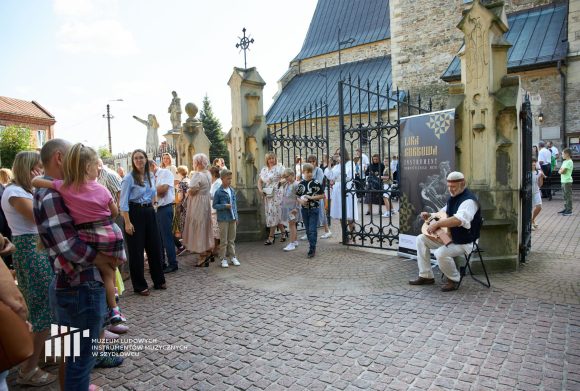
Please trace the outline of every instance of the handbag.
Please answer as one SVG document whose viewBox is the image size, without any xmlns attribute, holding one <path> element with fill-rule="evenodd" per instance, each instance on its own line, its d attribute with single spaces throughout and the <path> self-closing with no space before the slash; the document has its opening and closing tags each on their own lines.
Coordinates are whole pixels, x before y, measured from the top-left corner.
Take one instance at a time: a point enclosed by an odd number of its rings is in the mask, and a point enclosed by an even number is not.
<svg viewBox="0 0 580 391">
<path fill-rule="evenodd" d="M 267 187 L 263 187 L 262 191 L 266 196 L 267 197 L 273 197 L 274 194 L 274 190 L 273 186 L 265 186 Z"/>
<path fill-rule="evenodd" d="M 33 353 L 33 339 L 27 323 L 7 305 L 0 301 L 0 373 L 15 366 L 29 358 Z"/>
</svg>

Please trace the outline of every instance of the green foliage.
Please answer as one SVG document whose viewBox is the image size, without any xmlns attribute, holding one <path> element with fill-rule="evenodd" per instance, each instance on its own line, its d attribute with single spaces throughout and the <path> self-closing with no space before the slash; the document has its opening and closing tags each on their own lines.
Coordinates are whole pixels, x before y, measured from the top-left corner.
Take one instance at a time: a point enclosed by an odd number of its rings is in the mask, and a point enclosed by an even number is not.
<svg viewBox="0 0 580 391">
<path fill-rule="evenodd" d="M 107 159 L 112 158 L 112 155 L 107 146 L 100 146 L 97 150 L 97 152 L 100 158 L 104 160 Z"/>
<path fill-rule="evenodd" d="M 12 125 L 6 127 L 0 134 L 0 166 L 11 168 L 15 157 L 18 152 L 24 151 L 32 149 L 32 141 L 31 130 L 26 127 Z"/>
<path fill-rule="evenodd" d="M 221 124 L 214 114 L 208 96 L 205 96 L 203 100 L 203 107 L 200 113 L 200 118 L 207 136 L 212 143 L 210 147 L 210 163 L 212 163 L 214 158 L 224 158 L 226 166 L 229 167 L 230 161 L 229 152 L 225 142 Z"/>
</svg>

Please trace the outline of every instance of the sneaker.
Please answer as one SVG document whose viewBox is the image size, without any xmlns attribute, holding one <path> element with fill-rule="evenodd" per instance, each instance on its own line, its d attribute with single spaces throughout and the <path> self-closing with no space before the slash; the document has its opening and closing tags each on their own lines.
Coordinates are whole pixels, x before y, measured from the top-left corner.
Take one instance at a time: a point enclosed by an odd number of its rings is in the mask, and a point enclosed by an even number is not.
<svg viewBox="0 0 580 391">
<path fill-rule="evenodd" d="M 123 362 L 123 358 L 119 356 L 111 355 L 106 355 L 108 356 L 101 357 L 97 357 L 96 362 L 94 367 L 97 368 L 112 368 L 120 366 Z"/>
<path fill-rule="evenodd" d="M 107 327 L 107 330 L 113 333 L 118 334 L 124 334 L 128 332 L 129 331 L 129 327 L 123 324 L 117 324 L 115 325 L 111 325 Z"/>
<path fill-rule="evenodd" d="M 307 258 L 313 258 L 315 255 L 315 250 L 310 250 L 307 255 Z"/>
<path fill-rule="evenodd" d="M 391 213 L 391 215 L 394 215 L 398 213 L 396 210 L 392 210 Z"/>
<path fill-rule="evenodd" d="M 561 214 L 562 214 L 568 211 L 565 210 L 567 209 L 564 209 L 562 210 L 556 213 Z"/>
<path fill-rule="evenodd" d="M 383 213 L 382 217 L 389 217 L 391 216 L 391 212 L 387 211 Z"/>
<path fill-rule="evenodd" d="M 233 257 L 231 261 L 234 266 L 240 266 L 240 264 L 239 260 L 235 257 Z"/>
<path fill-rule="evenodd" d="M 292 242 L 287 245 L 287 246 L 282 249 L 285 251 L 292 251 L 296 249 L 296 246 L 292 243 L 294 242 Z"/>
<path fill-rule="evenodd" d="M 119 335 L 108 330 L 106 328 L 103 333 L 104 340 L 105 339 L 111 340 L 115 339 L 118 339 L 119 337 Z"/>
<path fill-rule="evenodd" d="M 175 272 L 178 270 L 178 266 L 167 266 L 167 267 L 163 269 L 164 274 Z"/>
<path fill-rule="evenodd" d="M 302 236 L 298 239 L 304 241 L 308 240 L 308 238 L 306 234 Z"/>
<path fill-rule="evenodd" d="M 332 237 L 332 232 L 330 231 L 328 232 L 327 232 L 320 236 L 321 239 L 327 239 Z"/>
<path fill-rule="evenodd" d="M 119 307 L 118 306 L 111 309 L 110 309 L 108 322 L 113 325 L 124 322 L 126 322 L 126 318 L 122 315 Z"/>
<path fill-rule="evenodd" d="M 534 231 L 536 230 L 536 227 L 533 225 L 532 224 L 531 230 Z"/>
<path fill-rule="evenodd" d="M 177 249 L 177 255 L 178 257 L 183 255 L 187 253 L 187 249 L 183 246 L 181 248 Z"/>
<path fill-rule="evenodd" d="M 229 267 L 227 259 L 223 259 L 221 263 L 221 267 L 223 268 L 227 268 Z"/>
<path fill-rule="evenodd" d="M 296 249 L 299 245 L 299 241 L 296 241 L 292 242 L 292 243 Z"/>
<path fill-rule="evenodd" d="M 562 213 L 562 216 L 571 216 L 572 214 L 572 212 L 570 211 L 564 211 L 566 212 Z"/>
</svg>

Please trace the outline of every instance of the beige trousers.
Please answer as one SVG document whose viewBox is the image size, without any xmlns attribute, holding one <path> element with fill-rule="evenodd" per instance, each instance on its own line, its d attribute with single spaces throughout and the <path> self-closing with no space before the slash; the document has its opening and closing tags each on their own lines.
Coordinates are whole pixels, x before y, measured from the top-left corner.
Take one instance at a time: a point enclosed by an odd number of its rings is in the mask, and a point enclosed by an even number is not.
<svg viewBox="0 0 580 391">
<path fill-rule="evenodd" d="M 220 238 L 219 255 L 220 259 L 230 259 L 236 256 L 235 249 L 235 241 L 237 229 L 237 225 L 236 221 L 219 221 L 218 223 L 220 231 Z"/>
</svg>

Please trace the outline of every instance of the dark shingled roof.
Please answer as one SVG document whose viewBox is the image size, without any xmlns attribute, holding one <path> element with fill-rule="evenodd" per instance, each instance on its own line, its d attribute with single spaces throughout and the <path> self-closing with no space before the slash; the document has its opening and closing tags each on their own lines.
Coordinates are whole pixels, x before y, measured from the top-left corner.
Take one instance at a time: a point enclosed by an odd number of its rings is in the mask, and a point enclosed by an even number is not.
<svg viewBox="0 0 580 391">
<path fill-rule="evenodd" d="M 513 45 L 508 52 L 508 71 L 513 72 L 550 66 L 558 61 L 566 58 L 568 46 L 567 39 L 567 4 L 554 4 L 518 12 L 508 15 L 508 22 L 509 30 L 504 34 L 504 38 Z M 452 81 L 459 80 L 461 76 L 461 67 L 459 58 L 455 57 L 441 78 L 446 81 Z"/>
<path fill-rule="evenodd" d="M 351 47 L 370 43 L 390 38 L 390 27 L 389 0 L 319 0 L 307 34 L 300 53 L 296 56 L 295 61 L 331 52 L 338 50 L 338 29 L 341 29 L 340 40 L 347 40 L 351 37 L 355 40 L 352 44 L 344 47 Z"/>
<path fill-rule="evenodd" d="M 391 57 L 387 56 L 356 62 L 348 63 L 337 66 L 305 73 L 295 76 L 284 88 L 266 114 L 266 123 L 285 122 L 287 116 L 298 115 L 298 110 L 303 110 L 312 103 L 324 101 L 325 97 L 325 80 L 328 93 L 328 116 L 337 116 L 339 111 L 338 106 L 338 84 L 341 74 L 344 80 L 350 74 L 354 84 L 358 77 L 366 87 L 367 79 L 370 83 L 371 90 L 376 91 L 377 82 L 382 95 L 386 94 L 386 90 L 392 86 L 391 71 Z M 359 107 L 353 96 L 353 107 Z M 363 103 L 362 111 L 366 110 L 366 102 Z"/>
</svg>

